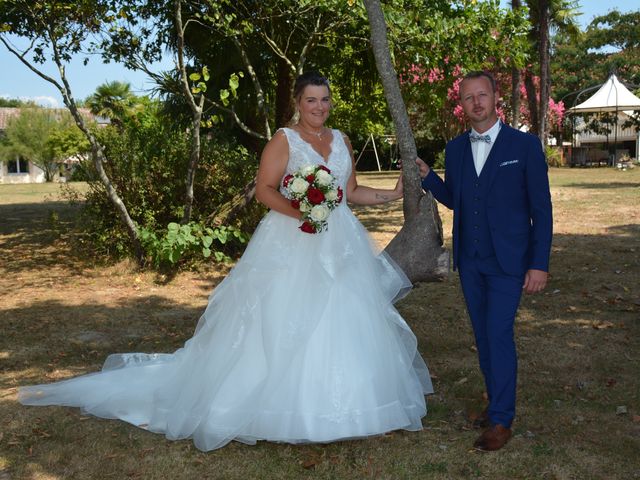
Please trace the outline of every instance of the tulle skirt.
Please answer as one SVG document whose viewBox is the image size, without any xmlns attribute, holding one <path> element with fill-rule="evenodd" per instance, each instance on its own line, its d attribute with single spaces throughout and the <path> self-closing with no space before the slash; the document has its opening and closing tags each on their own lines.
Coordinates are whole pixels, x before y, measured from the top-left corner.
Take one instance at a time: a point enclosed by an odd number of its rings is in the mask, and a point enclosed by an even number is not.
<svg viewBox="0 0 640 480">
<path fill-rule="evenodd" d="M 376 254 L 367 232 L 344 204 L 331 213 L 327 231 L 311 235 L 300 231 L 296 220 L 272 211 L 263 218 L 245 252 L 228 276 L 213 292 L 192 338 L 173 354 L 111 354 L 99 372 L 51 384 L 19 388 L 19 401 L 27 405 L 62 405 L 80 407 L 82 411 L 99 417 L 119 419 L 173 439 L 192 438 L 197 448 L 205 451 L 220 448 L 232 440 L 253 444 L 258 440 L 294 443 L 325 442 L 370 436 L 398 429 L 419 430 L 426 411 L 425 394 L 433 392 L 428 370 L 418 351 L 415 337 L 392 303 L 409 290 L 410 282 L 386 254 Z"/>
</svg>

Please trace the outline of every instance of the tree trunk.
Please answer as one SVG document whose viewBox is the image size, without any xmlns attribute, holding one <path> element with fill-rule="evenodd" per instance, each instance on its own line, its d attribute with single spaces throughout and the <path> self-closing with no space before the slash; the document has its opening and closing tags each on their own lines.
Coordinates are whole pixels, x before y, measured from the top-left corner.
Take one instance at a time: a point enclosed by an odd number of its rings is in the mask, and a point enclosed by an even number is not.
<svg viewBox="0 0 640 480">
<path fill-rule="evenodd" d="M 278 60 L 277 75 L 275 115 L 275 124 L 276 128 L 280 128 L 286 126 L 293 116 L 293 111 L 294 109 L 291 98 L 291 94 L 293 87 L 293 82 L 291 68 L 284 60 L 279 58 Z"/>
<path fill-rule="evenodd" d="M 182 2 L 179 0 L 174 1 L 174 13 L 177 38 L 177 51 L 178 67 L 182 89 L 192 114 L 191 145 L 190 157 L 185 180 L 185 194 L 183 216 L 181 220 L 181 224 L 187 224 L 191 219 L 192 209 L 194 197 L 193 192 L 193 187 L 196 171 L 200 160 L 201 144 L 201 140 L 200 136 L 202 115 L 204 103 L 204 91 L 199 92 L 199 100 L 197 104 L 191 90 L 184 60 L 184 38 L 185 28 L 182 21 L 181 8 Z"/>
<path fill-rule="evenodd" d="M 74 100 L 66 91 L 61 91 L 64 102 L 74 119 L 76 124 L 88 140 L 90 144 L 94 166 L 102 183 L 105 187 L 108 197 L 116 209 L 122 221 L 126 226 L 134 251 L 137 260 L 140 265 L 144 265 L 144 251 L 140 242 L 137 226 L 131 218 L 124 203 L 117 193 L 106 173 L 103 166 L 106 160 L 102 146 L 86 126 L 83 119 L 78 110 Z M 63 81 L 66 87 L 68 85 L 66 79 L 63 75 Z"/>
<path fill-rule="evenodd" d="M 519 69 L 513 66 L 512 71 L 512 90 L 511 107 L 512 113 L 511 126 L 516 129 L 520 128 L 519 127 L 520 117 L 520 103 L 521 105 L 520 93 L 521 73 Z"/>
<path fill-rule="evenodd" d="M 540 20 L 539 31 L 540 35 L 539 46 L 540 70 L 540 89 L 539 112 L 539 126 L 538 135 L 544 148 L 546 144 L 547 130 L 547 113 L 549 100 L 550 78 L 549 69 L 550 57 L 549 46 L 550 42 L 549 37 L 549 24 L 550 16 L 548 0 L 539 0 L 539 12 Z"/>
<path fill-rule="evenodd" d="M 530 116 L 530 122 L 531 124 L 530 133 L 538 136 L 539 130 L 539 110 L 537 98 L 537 94 L 532 73 L 530 68 L 527 68 L 524 79 Z"/>
<path fill-rule="evenodd" d="M 124 203 L 117 193 L 106 173 L 103 166 L 107 159 L 104 153 L 102 146 L 87 127 L 78 109 L 74 99 L 71 93 L 71 89 L 66 76 L 65 69 L 62 63 L 55 41 L 51 38 L 51 44 L 54 54 L 54 61 L 57 65 L 62 83 L 61 85 L 29 64 L 27 64 L 34 72 L 38 73 L 41 77 L 55 85 L 61 93 L 65 104 L 69 110 L 77 126 L 83 133 L 89 142 L 91 148 L 93 163 L 97 173 L 102 183 L 105 187 L 108 197 L 114 206 L 126 228 L 131 242 L 134 249 L 134 254 L 140 266 L 144 265 L 145 257 L 141 242 L 139 236 L 137 226 L 130 216 Z"/>
<path fill-rule="evenodd" d="M 511 107 L 512 113 L 511 126 L 516 129 L 519 129 L 520 115 L 520 93 L 521 73 L 520 69 L 514 66 L 512 69 L 512 90 Z M 522 7 L 520 0 L 512 0 L 511 5 L 513 11 L 517 10 Z"/>
<path fill-rule="evenodd" d="M 385 250 L 398 264 L 412 282 L 441 280 L 447 276 L 449 269 L 449 253 L 443 248 L 442 227 L 436 203 L 430 193 L 424 194 L 415 162 L 417 152 L 407 113 L 400 90 L 395 69 L 392 63 L 387 37 L 386 24 L 379 0 L 364 0 L 370 25 L 372 45 L 377 68 L 381 78 L 387 101 L 396 130 L 396 135 L 403 166 L 404 197 L 403 201 L 404 225 Z"/>
<path fill-rule="evenodd" d="M 254 196 L 256 185 L 256 177 L 244 187 L 242 192 L 234 196 L 231 200 L 220 206 L 220 207 L 207 217 L 206 222 L 208 224 L 219 226 L 231 223 L 242 210 L 250 203 Z"/>
</svg>

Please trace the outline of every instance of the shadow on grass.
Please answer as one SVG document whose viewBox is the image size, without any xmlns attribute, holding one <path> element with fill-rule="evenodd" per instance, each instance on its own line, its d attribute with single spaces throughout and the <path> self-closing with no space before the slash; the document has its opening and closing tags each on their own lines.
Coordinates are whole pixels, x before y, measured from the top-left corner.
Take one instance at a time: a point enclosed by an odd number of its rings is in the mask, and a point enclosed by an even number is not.
<svg viewBox="0 0 640 480">
<path fill-rule="evenodd" d="M 76 219 L 80 209 L 80 205 L 72 205 L 67 202 L 57 201 L 38 203 L 10 204 L 0 205 L 0 252 L 3 252 L 3 261 L 0 265 L 0 274 L 25 270 L 44 269 L 61 265 L 71 271 L 79 272 L 88 265 L 96 263 L 94 258 L 84 258 L 73 251 L 70 245 L 64 239 L 65 235 L 75 227 Z"/>
<path fill-rule="evenodd" d="M 570 183 L 563 185 L 564 187 L 575 188 L 595 189 L 599 190 L 617 189 L 640 188 L 640 183 L 632 182 L 604 182 L 602 183 Z"/>
<path fill-rule="evenodd" d="M 42 373 L 64 370 L 73 375 L 97 370 L 109 354 L 127 352 L 170 353 L 181 347 L 184 342 L 192 336 L 197 322 L 203 311 L 201 307 L 191 307 L 176 303 L 156 295 L 112 300 L 109 305 L 100 303 L 99 297 L 93 304 L 70 305 L 58 300 L 35 301 L 27 305 L 1 310 L 0 315 L 0 324 L 3 334 L 0 344 L 3 359 L 0 372 L 14 372 L 20 379 L 21 384 L 52 381 L 41 377 Z"/>
</svg>

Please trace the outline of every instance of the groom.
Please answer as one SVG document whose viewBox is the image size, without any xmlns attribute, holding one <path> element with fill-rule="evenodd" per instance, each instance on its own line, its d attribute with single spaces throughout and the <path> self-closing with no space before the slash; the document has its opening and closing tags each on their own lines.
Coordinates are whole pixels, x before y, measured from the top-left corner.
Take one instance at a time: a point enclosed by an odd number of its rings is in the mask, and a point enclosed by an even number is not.
<svg viewBox="0 0 640 480">
<path fill-rule="evenodd" d="M 528 293 L 540 292 L 545 286 L 547 281 L 552 233 L 552 210 L 545 158 L 538 138 L 505 125 L 498 119 L 496 109 L 496 86 L 494 78 L 486 72 L 472 72 L 465 76 L 460 85 L 460 102 L 472 129 L 447 143 L 445 153 L 445 177 L 444 181 L 420 159 L 416 160 L 420 170 L 423 188 L 431 192 L 437 200 L 453 210 L 453 266 L 458 269 L 463 293 L 475 335 L 480 367 L 484 376 L 489 405 L 473 424 L 486 428 L 473 445 L 479 450 L 499 450 L 511 437 L 511 425 L 515 415 L 517 359 L 514 337 L 514 322 L 522 290 Z"/>
</svg>

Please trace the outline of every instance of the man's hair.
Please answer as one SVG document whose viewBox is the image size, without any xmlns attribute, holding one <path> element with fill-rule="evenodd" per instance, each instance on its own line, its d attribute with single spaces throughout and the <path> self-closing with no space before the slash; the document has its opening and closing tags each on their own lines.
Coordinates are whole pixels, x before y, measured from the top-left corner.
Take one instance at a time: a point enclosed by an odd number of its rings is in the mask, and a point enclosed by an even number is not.
<svg viewBox="0 0 640 480">
<path fill-rule="evenodd" d="M 491 73 L 484 71 L 471 71 L 464 76 L 462 80 L 481 78 L 483 77 L 489 79 L 493 92 L 497 92 L 497 88 L 495 79 Z"/>
<path fill-rule="evenodd" d="M 326 86 L 330 93 L 330 87 L 329 80 L 316 71 L 310 71 L 302 74 L 298 76 L 295 82 L 293 93 L 293 97 L 297 102 L 299 100 L 305 88 L 310 85 L 317 86 Z"/>
</svg>

